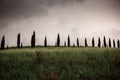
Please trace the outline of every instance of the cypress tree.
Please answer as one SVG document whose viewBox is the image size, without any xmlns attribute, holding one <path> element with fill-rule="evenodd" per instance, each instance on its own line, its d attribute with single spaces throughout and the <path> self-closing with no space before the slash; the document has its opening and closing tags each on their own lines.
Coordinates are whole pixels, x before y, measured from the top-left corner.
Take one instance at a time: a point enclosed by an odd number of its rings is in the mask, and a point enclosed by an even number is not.
<svg viewBox="0 0 120 80">
<path fill-rule="evenodd" d="M 111 48 L 111 39 L 109 37 L 109 48 Z"/>
<path fill-rule="evenodd" d="M 70 47 L 70 38 L 68 34 L 68 47 Z"/>
<path fill-rule="evenodd" d="M 98 39 L 98 47 L 102 47 L 101 46 L 100 36 Z"/>
<path fill-rule="evenodd" d="M 95 45 L 94 36 L 92 39 L 92 47 L 96 46 Z"/>
<path fill-rule="evenodd" d="M 3 50 L 5 47 L 5 36 L 3 36 L 1 42 L 1 49 Z"/>
<path fill-rule="evenodd" d="M 47 47 L 47 37 L 45 35 L 44 46 L 45 47 Z"/>
<path fill-rule="evenodd" d="M 104 41 L 103 39 L 104 45 L 104 47 L 107 47 L 105 35 L 104 37 Z"/>
<path fill-rule="evenodd" d="M 64 47 L 66 47 L 66 41 L 64 41 Z"/>
<path fill-rule="evenodd" d="M 31 47 L 35 47 L 35 31 L 33 31 L 33 34 L 31 38 Z"/>
<path fill-rule="evenodd" d="M 31 47 L 33 47 L 33 34 L 31 37 Z"/>
<path fill-rule="evenodd" d="M 57 45 L 59 48 L 60 44 L 60 36 L 58 32 L 57 41 Z"/>
<path fill-rule="evenodd" d="M 77 37 L 77 47 L 79 47 L 79 39 Z"/>
<path fill-rule="evenodd" d="M 88 47 L 87 40 L 85 37 L 85 47 Z"/>
<path fill-rule="evenodd" d="M 113 38 L 113 46 L 115 49 L 115 40 Z"/>
<path fill-rule="evenodd" d="M 18 33 L 17 38 L 17 48 L 20 48 L 20 33 Z"/>
<path fill-rule="evenodd" d="M 35 31 L 33 31 L 33 47 L 35 47 Z"/>
<path fill-rule="evenodd" d="M 120 48 L 120 45 L 119 38 L 117 42 L 117 47 Z"/>
</svg>

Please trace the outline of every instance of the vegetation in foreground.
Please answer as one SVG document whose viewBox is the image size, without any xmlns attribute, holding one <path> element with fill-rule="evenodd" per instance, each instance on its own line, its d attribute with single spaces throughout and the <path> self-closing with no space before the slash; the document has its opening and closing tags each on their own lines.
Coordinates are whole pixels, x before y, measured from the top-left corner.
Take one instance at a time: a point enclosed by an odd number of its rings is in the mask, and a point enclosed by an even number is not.
<svg viewBox="0 0 120 80">
<path fill-rule="evenodd" d="M 45 48 L 31 48 L 13 49 L 1 50 L 0 53 L 0 80 L 119 80 L 120 78 L 120 49 L 110 48 L 88 48 L 64 47 L 55 48 L 53 47 L 49 47 Z"/>
</svg>

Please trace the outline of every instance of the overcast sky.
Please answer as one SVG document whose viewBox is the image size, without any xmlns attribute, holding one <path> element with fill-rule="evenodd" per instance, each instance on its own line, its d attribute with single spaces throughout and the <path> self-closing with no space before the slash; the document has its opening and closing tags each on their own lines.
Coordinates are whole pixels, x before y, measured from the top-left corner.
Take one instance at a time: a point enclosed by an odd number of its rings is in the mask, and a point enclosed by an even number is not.
<svg viewBox="0 0 120 80">
<path fill-rule="evenodd" d="M 62 44 L 67 40 L 67 36 L 70 35 L 71 40 L 71 44 L 76 43 L 76 38 L 78 37 L 81 45 L 84 45 L 84 38 L 87 37 L 89 45 L 91 45 L 91 41 L 92 37 L 95 37 L 96 44 L 98 42 L 97 38 L 100 37 L 102 41 L 104 35 L 105 37 L 106 35 L 107 41 L 109 37 L 112 39 L 116 39 L 114 40 L 120 39 L 120 0 L 0 0 L 0 41 L 3 35 L 5 35 L 6 41 L 6 45 L 12 46 L 16 45 L 17 38 L 17 34 L 21 32 L 21 40 L 24 46 L 25 45 L 30 45 L 30 44 L 31 35 L 34 29 L 36 32 L 36 39 L 37 45 L 42 45 L 44 40 L 44 37 L 47 36 L 48 42 L 48 44 L 54 44 L 56 40 L 57 34 L 60 33 L 61 43 Z"/>
</svg>

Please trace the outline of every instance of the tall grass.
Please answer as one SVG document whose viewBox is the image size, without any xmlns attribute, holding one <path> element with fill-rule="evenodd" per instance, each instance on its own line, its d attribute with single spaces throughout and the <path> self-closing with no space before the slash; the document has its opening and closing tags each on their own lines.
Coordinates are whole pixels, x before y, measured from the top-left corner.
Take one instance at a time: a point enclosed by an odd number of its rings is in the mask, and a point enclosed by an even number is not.
<svg viewBox="0 0 120 80">
<path fill-rule="evenodd" d="M 15 49 L 11 49 L 0 51 L 0 80 L 98 80 L 119 80 L 120 78 L 120 49 L 116 49 L 110 48 L 111 49 L 105 48 L 78 48 L 74 47 L 66 48 L 61 47 L 57 48 L 53 47 L 44 48 L 40 47 L 42 48 L 31 48 Z"/>
</svg>

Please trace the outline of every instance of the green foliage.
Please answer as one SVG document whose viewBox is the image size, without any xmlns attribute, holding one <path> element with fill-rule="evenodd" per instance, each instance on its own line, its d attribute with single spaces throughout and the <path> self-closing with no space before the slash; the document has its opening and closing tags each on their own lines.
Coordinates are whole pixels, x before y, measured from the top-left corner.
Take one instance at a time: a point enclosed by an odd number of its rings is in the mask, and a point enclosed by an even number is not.
<svg viewBox="0 0 120 80">
<path fill-rule="evenodd" d="M 93 48 L 89 47 L 85 48 L 69 47 L 48 47 L 46 48 L 42 47 L 40 48 L 29 48 L 15 49 L 1 50 L 0 53 L 0 79 L 3 80 L 119 80 L 120 78 L 120 49 L 118 48 Z"/>
</svg>

